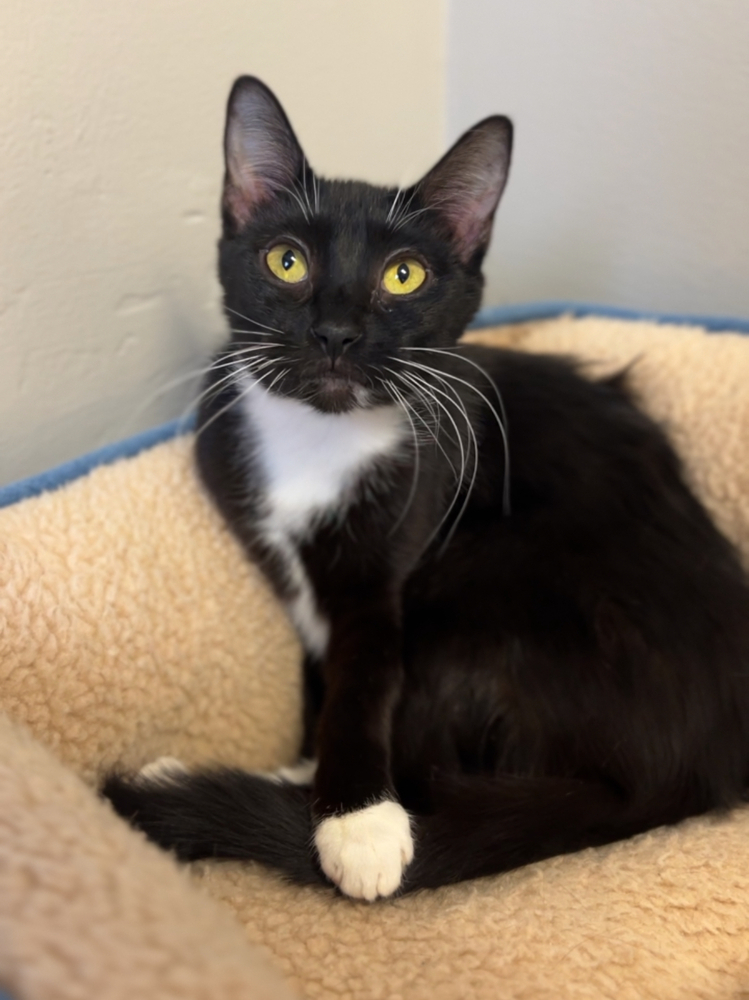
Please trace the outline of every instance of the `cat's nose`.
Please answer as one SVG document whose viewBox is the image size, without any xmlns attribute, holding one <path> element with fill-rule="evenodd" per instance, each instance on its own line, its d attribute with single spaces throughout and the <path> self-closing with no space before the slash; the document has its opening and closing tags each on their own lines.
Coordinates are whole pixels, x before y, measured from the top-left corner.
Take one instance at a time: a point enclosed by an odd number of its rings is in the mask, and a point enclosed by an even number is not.
<svg viewBox="0 0 749 1000">
<path fill-rule="evenodd" d="M 352 327 L 347 325 L 325 324 L 312 329 L 311 333 L 331 360 L 331 364 L 335 365 L 336 360 L 345 353 L 351 345 L 361 339 L 361 334 Z"/>
</svg>

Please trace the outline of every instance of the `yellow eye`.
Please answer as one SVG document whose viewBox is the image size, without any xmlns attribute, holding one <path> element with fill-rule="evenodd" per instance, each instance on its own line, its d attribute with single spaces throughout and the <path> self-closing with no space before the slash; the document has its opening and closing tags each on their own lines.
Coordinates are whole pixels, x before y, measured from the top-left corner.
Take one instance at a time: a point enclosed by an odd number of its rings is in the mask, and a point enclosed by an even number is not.
<svg viewBox="0 0 749 1000">
<path fill-rule="evenodd" d="M 416 259 L 408 258 L 393 263 L 387 267 L 382 279 L 382 286 L 389 293 L 393 295 L 403 295 L 412 293 L 422 285 L 426 278 L 426 270 Z"/>
<path fill-rule="evenodd" d="M 304 255 L 296 248 L 288 244 L 281 243 L 271 248 L 266 255 L 266 263 L 272 274 L 281 280 L 288 283 L 298 283 L 308 276 L 308 266 Z"/>
</svg>

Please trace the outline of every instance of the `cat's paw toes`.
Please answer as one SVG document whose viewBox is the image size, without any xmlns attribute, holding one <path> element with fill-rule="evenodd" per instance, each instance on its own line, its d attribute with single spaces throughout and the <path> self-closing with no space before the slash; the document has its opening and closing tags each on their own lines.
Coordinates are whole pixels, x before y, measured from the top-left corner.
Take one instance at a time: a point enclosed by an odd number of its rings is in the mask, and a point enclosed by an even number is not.
<svg viewBox="0 0 749 1000">
<path fill-rule="evenodd" d="M 329 817 L 321 821 L 315 832 L 315 843 L 323 871 L 346 895 L 370 901 L 390 895 L 398 889 L 405 868 L 413 858 L 413 841 L 408 814 L 399 803 L 387 800 L 344 815 Z"/>
<path fill-rule="evenodd" d="M 190 772 L 188 768 L 177 758 L 170 756 L 162 756 L 142 767 L 137 773 L 136 780 L 141 783 L 162 782 L 177 779 Z"/>
</svg>

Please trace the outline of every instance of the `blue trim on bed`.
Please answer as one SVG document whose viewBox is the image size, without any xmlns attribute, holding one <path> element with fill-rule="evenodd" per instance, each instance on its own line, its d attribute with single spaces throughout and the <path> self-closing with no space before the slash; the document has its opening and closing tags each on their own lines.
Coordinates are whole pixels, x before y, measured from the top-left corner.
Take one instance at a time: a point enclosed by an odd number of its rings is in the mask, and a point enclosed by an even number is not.
<svg viewBox="0 0 749 1000">
<path fill-rule="evenodd" d="M 11 505 L 24 499 L 38 495 L 46 491 L 53 490 L 86 474 L 97 466 L 110 464 L 121 458 L 132 457 L 145 450 L 193 429 L 194 419 L 180 419 L 155 427 L 124 440 L 103 447 L 32 477 L 0 487 L 0 508 Z"/>
<path fill-rule="evenodd" d="M 512 324 L 556 317 L 560 315 L 587 316 L 591 315 L 630 320 L 648 320 L 660 323 L 700 327 L 714 332 L 727 331 L 749 334 L 749 320 L 729 317 L 711 317 L 640 311 L 581 302 L 560 300 L 551 300 L 514 305 L 493 307 L 482 310 L 471 325 L 472 329 L 487 326 Z M 112 463 L 120 458 L 131 457 L 157 444 L 192 430 L 194 421 L 190 419 L 173 421 L 97 450 L 40 474 L 0 488 L 0 508 L 57 488 L 84 475 L 98 466 Z"/>
<path fill-rule="evenodd" d="M 636 321 L 648 320 L 657 323 L 700 327 L 712 332 L 728 331 L 749 334 L 749 319 L 681 314 L 662 313 L 655 311 L 646 311 L 600 305 L 592 303 L 562 300 L 548 300 L 514 305 L 493 307 L 482 310 L 471 324 L 470 328 L 498 325 L 504 325 L 558 317 L 565 314 L 576 316 L 598 316 Z"/>
</svg>

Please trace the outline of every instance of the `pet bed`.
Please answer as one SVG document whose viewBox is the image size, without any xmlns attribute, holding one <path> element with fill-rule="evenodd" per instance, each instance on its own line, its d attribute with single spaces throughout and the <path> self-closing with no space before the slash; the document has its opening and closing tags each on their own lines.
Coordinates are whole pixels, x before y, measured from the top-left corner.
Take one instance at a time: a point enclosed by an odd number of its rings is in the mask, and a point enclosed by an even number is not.
<svg viewBox="0 0 749 1000">
<path fill-rule="evenodd" d="M 182 869 L 115 817 L 93 789 L 112 766 L 135 768 L 160 755 L 268 769 L 292 761 L 299 732 L 299 651 L 294 635 L 257 569 L 248 563 L 200 488 L 191 463 L 191 437 L 171 427 L 0 492 L 0 648 L 0 901 L 0 985 L 16 1000 L 104 1000 L 141 997 L 175 1000 L 286 997 L 407 1000 L 610 998 L 749 998 L 749 809 L 696 819 L 609 846 L 547 861 L 504 875 L 372 905 L 349 901 L 330 891 L 289 886 L 272 874 L 249 865 L 204 862 Z M 556 305 L 488 315 L 498 327 L 470 332 L 475 340 L 524 350 L 575 353 L 594 375 L 633 363 L 630 378 L 645 408 L 665 425 L 684 459 L 692 484 L 720 525 L 749 561 L 749 336 L 749 326 L 734 321 L 662 322 Z"/>
</svg>

